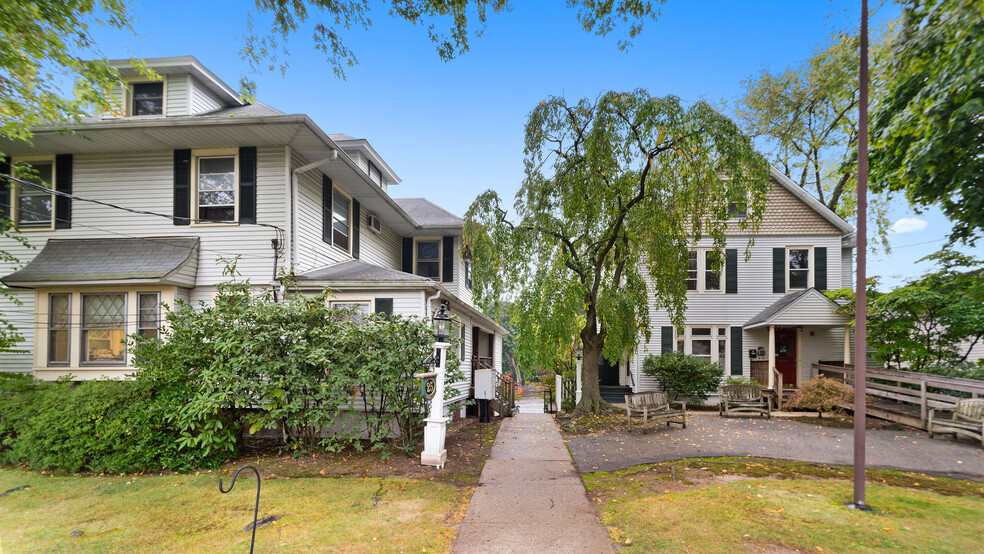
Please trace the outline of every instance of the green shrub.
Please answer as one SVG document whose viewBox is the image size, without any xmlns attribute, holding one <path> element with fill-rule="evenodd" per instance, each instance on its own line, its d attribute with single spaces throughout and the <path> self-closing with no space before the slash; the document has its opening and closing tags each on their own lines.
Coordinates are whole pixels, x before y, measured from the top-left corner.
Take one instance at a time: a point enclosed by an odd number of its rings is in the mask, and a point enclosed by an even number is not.
<svg viewBox="0 0 984 554">
<path fill-rule="evenodd" d="M 703 360 L 697 357 L 677 352 L 669 352 L 659 356 L 647 355 L 643 362 L 643 373 L 658 379 L 663 390 L 674 393 L 677 398 L 685 398 L 696 404 L 703 404 L 711 393 L 717 390 L 725 370 L 721 365 Z"/>
<path fill-rule="evenodd" d="M 836 379 L 827 378 L 821 375 L 802 384 L 800 388 L 788 399 L 786 405 L 791 408 L 818 411 L 818 417 L 822 417 L 822 413 L 826 411 L 842 412 L 841 404 L 849 404 L 853 402 L 854 396 L 854 391 L 851 387 Z"/>
<path fill-rule="evenodd" d="M 750 377 L 728 377 L 725 381 L 724 385 L 752 385 L 763 386 L 758 381 Z"/>
</svg>

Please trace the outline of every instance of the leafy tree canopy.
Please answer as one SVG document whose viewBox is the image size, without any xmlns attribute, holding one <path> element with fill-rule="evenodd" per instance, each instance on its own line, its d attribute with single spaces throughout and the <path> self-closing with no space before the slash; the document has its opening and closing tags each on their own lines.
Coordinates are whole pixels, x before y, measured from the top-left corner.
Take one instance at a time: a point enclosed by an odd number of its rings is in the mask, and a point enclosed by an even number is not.
<svg viewBox="0 0 984 554">
<path fill-rule="evenodd" d="M 505 293 L 514 294 L 513 320 L 519 332 L 516 342 L 517 357 L 539 365 L 555 360 L 557 349 L 570 348 L 571 337 L 577 332 L 584 348 L 581 409 L 593 411 L 604 408 L 598 392 L 598 362 L 602 349 L 606 357 L 617 361 L 636 346 L 640 336 L 649 332 L 649 306 L 668 309 L 675 322 L 683 322 L 689 244 L 699 237 L 710 238 L 717 248 L 723 248 L 731 208 L 748 203 L 749 217 L 731 221 L 736 228 L 757 228 L 768 189 L 768 166 L 733 122 L 702 101 L 685 108 L 675 96 L 656 98 L 641 90 L 624 93 L 607 92 L 594 101 L 584 100 L 571 104 L 562 98 L 550 97 L 530 112 L 525 135 L 525 179 L 515 201 L 514 216 L 510 217 L 496 191 L 488 190 L 477 198 L 465 217 L 465 242 L 475 258 L 475 294 L 483 301 L 496 301 Z"/>
<path fill-rule="evenodd" d="M 870 170 L 873 189 L 903 192 L 915 207 L 937 205 L 954 224 L 949 240 L 973 244 L 984 233 L 984 14 L 984 0 L 908 0 L 905 4 L 900 32 L 891 45 L 891 58 L 882 101 L 874 111 Z"/>
<path fill-rule="evenodd" d="M 796 66 L 774 73 L 766 70 L 742 82 L 744 92 L 734 110 L 742 127 L 762 144 L 774 164 L 833 211 L 848 221 L 855 220 L 857 215 L 857 154 L 860 50 L 858 36 L 842 33 L 816 51 L 813 56 Z M 871 42 L 871 65 L 872 89 L 876 91 L 884 73 L 886 44 L 894 32 L 891 26 Z M 887 197 L 869 198 L 869 205 L 884 246 L 889 224 L 886 214 Z"/>
</svg>

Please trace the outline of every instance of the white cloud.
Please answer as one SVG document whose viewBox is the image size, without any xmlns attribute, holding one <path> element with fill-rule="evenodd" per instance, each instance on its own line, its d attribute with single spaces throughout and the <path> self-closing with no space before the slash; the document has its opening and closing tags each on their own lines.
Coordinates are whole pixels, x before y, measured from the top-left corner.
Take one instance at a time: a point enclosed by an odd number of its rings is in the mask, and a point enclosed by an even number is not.
<svg viewBox="0 0 984 554">
<path fill-rule="evenodd" d="M 902 234 L 915 232 L 925 230 L 928 224 L 927 221 L 916 218 L 901 218 L 893 223 L 890 229 L 890 234 Z"/>
</svg>

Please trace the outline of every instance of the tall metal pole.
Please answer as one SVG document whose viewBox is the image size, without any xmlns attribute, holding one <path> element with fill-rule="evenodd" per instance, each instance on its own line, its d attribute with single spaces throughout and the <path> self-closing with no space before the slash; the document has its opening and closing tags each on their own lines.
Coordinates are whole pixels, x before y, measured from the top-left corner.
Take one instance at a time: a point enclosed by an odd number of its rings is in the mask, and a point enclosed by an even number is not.
<svg viewBox="0 0 984 554">
<path fill-rule="evenodd" d="M 866 299 L 866 248 L 867 244 L 866 227 L 867 202 L 868 158 L 868 11 L 867 0 L 862 0 L 860 47 L 861 48 L 860 71 L 857 200 L 857 268 L 856 297 L 854 407 L 854 482 L 853 507 L 859 509 L 867 509 L 865 502 L 865 437 L 866 415 L 865 393 L 866 389 Z"/>
</svg>

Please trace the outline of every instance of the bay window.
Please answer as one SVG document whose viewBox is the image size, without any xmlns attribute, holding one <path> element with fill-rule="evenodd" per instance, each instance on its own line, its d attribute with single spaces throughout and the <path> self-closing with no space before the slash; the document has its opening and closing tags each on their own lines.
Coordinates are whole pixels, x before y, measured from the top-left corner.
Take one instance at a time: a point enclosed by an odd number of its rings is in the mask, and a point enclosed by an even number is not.
<svg viewBox="0 0 984 554">
<path fill-rule="evenodd" d="M 123 342 L 126 334 L 126 294 L 82 294 L 82 315 L 81 326 L 82 362 L 90 364 L 125 364 L 125 351 Z"/>
<path fill-rule="evenodd" d="M 159 337 L 160 317 L 160 293 L 156 292 L 138 293 L 137 302 L 138 315 L 137 320 L 138 333 L 146 338 L 150 339 Z"/>
<path fill-rule="evenodd" d="M 48 365 L 65 365 L 69 364 L 70 324 L 70 314 L 71 298 L 69 294 L 51 294 L 49 298 L 48 341 Z"/>
</svg>

